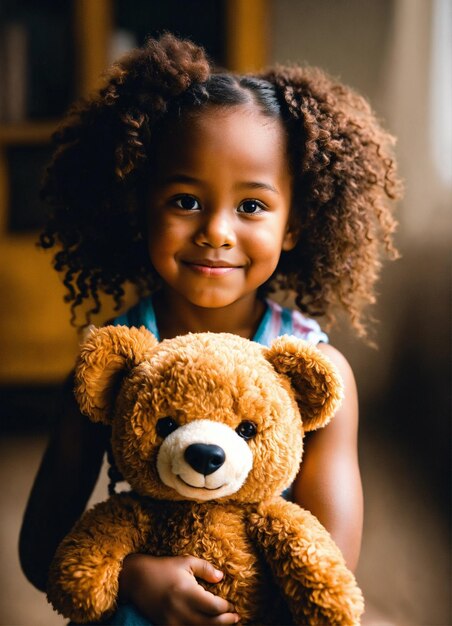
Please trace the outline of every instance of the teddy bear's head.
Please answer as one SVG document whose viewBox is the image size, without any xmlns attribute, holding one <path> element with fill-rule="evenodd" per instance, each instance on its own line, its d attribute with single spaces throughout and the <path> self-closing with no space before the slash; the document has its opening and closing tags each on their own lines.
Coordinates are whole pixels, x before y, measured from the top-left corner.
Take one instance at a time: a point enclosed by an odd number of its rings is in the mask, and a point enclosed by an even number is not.
<svg viewBox="0 0 452 626">
<path fill-rule="evenodd" d="M 112 426 L 112 447 L 117 465 L 125 478 L 137 493 L 159 499 L 207 501 L 215 499 L 255 502 L 280 493 L 291 484 L 298 470 L 302 454 L 304 433 L 327 424 L 341 400 L 342 386 L 334 367 L 315 347 L 291 337 L 280 337 L 268 348 L 235 335 L 209 333 L 189 334 L 160 342 L 146 329 L 109 326 L 91 331 L 82 347 L 76 370 L 76 395 L 82 411 L 92 419 Z"/>
</svg>

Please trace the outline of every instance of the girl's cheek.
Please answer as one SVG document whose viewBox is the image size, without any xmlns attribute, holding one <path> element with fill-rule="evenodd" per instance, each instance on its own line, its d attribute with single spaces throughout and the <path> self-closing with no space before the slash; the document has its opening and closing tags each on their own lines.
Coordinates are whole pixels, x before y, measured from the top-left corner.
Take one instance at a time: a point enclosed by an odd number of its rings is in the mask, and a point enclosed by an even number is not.
<svg viewBox="0 0 452 626">
<path fill-rule="evenodd" d="M 260 232 L 256 229 L 256 230 L 252 239 L 252 244 L 255 250 L 261 254 L 267 254 L 271 257 L 277 253 L 281 252 L 283 239 L 275 227 L 267 230 Z"/>
</svg>

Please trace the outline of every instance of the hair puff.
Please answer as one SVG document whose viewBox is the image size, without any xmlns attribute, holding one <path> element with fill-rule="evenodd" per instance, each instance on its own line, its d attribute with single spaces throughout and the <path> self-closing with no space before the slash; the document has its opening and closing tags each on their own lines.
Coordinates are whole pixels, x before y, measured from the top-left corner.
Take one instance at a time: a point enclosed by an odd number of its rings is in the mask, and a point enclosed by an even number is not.
<svg viewBox="0 0 452 626">
<path fill-rule="evenodd" d="M 77 306 L 92 298 L 94 305 L 87 313 L 87 320 L 100 310 L 99 292 L 112 295 L 118 309 L 124 294 L 124 284 L 131 281 L 141 292 L 155 285 L 156 278 L 150 266 L 143 233 L 145 227 L 142 206 L 145 190 L 140 174 L 147 162 L 146 150 L 151 138 L 153 125 L 165 113 L 168 103 L 193 83 L 206 80 L 210 72 L 210 64 L 202 48 L 187 40 L 180 40 L 170 34 L 165 34 L 157 41 L 150 38 L 142 48 L 134 50 L 115 63 L 105 75 L 105 85 L 88 99 L 81 100 L 72 107 L 63 123 L 53 136 L 55 152 L 44 179 L 41 196 L 50 205 L 50 218 L 39 239 L 43 248 L 59 248 L 54 257 L 54 268 L 64 274 L 64 283 L 68 291 L 66 299 L 71 305 L 73 322 Z"/>
<path fill-rule="evenodd" d="M 335 312 L 346 309 L 359 336 L 367 334 L 362 311 L 375 301 L 375 285 L 381 266 L 381 247 L 392 257 L 398 256 L 391 238 L 397 224 L 392 214 L 392 203 L 400 197 L 401 187 L 392 153 L 393 139 L 379 124 L 366 100 L 349 88 L 334 81 L 318 68 L 276 67 L 262 76 L 274 84 L 280 96 L 288 129 L 290 157 L 294 176 L 294 212 L 300 240 L 294 250 L 282 256 L 279 268 L 279 287 L 295 290 L 298 308 L 312 315 L 325 315 L 331 324 L 335 321 Z"/>
</svg>

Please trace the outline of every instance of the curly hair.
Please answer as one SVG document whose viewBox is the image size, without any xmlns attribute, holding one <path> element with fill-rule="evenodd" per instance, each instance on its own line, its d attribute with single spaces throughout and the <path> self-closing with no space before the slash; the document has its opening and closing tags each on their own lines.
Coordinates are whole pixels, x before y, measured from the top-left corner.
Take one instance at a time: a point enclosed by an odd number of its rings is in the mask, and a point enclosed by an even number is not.
<svg viewBox="0 0 452 626">
<path fill-rule="evenodd" d="M 158 289 L 158 278 L 150 262 L 145 239 L 145 194 L 155 135 L 164 131 L 168 121 L 210 105 L 231 106 L 253 101 L 263 114 L 281 119 L 287 131 L 290 165 L 294 182 L 292 211 L 300 230 L 297 246 L 292 251 L 283 252 L 274 276 L 261 290 L 264 294 L 277 288 L 294 291 L 298 308 L 312 316 L 324 315 L 331 326 L 339 310 L 345 310 L 358 334 L 366 337 L 365 308 L 375 301 L 375 285 L 380 270 L 382 252 L 394 257 L 398 256 L 391 237 L 396 226 L 391 204 L 399 197 L 401 188 L 391 150 L 393 138 L 380 127 L 367 102 L 352 90 L 334 81 L 318 68 L 276 67 L 257 76 L 239 76 L 214 72 L 201 47 L 167 33 L 158 40 L 149 39 L 145 45 L 122 58 L 106 73 L 104 86 L 90 98 L 75 104 L 53 138 L 56 148 L 43 183 L 42 195 L 52 211 L 39 241 L 42 248 L 55 248 L 54 268 L 63 274 L 74 322 L 76 308 L 85 301 L 93 303 L 86 320 L 100 310 L 100 293 L 111 294 L 118 309 L 123 300 L 125 283 L 133 283 L 141 295 Z"/>
</svg>

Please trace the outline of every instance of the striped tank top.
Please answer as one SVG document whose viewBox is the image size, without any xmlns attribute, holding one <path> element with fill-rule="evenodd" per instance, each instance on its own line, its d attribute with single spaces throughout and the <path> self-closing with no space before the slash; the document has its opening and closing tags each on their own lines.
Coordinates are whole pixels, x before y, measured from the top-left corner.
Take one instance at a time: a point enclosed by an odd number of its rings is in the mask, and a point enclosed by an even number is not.
<svg viewBox="0 0 452 626">
<path fill-rule="evenodd" d="M 314 320 L 306 317 L 299 311 L 284 307 L 269 299 L 265 300 L 266 308 L 264 314 L 255 334 L 252 339 L 259 344 L 267 346 L 276 338 L 283 335 L 291 335 L 307 341 L 312 344 L 316 345 L 321 342 L 328 343 L 328 337 L 321 329 L 318 323 Z M 143 299 L 137 304 L 114 320 L 112 324 L 138 327 L 144 326 L 153 333 L 156 338 L 160 340 L 152 297 L 148 297 Z"/>
</svg>

